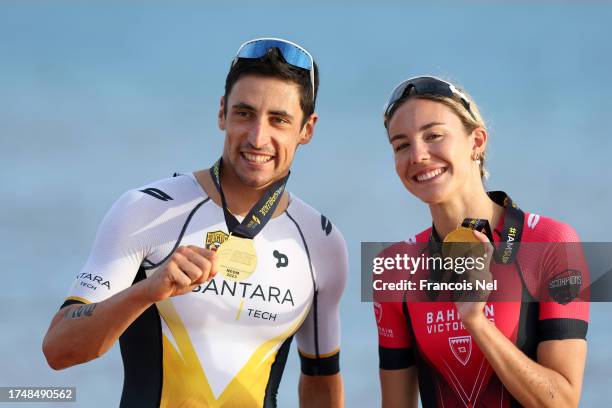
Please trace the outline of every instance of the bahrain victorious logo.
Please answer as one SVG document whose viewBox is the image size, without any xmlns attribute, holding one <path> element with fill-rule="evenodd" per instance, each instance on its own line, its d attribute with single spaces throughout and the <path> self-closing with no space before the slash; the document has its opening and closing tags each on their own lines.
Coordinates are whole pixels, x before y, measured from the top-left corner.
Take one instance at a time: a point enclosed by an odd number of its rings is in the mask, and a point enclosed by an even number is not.
<svg viewBox="0 0 612 408">
<path fill-rule="evenodd" d="M 452 337 L 448 339 L 450 348 L 452 352 L 457 359 L 461 364 L 465 366 L 468 362 L 471 356 L 472 348 L 472 340 L 471 336 L 459 336 L 457 337 Z"/>
<path fill-rule="evenodd" d="M 214 251 L 216 251 L 223 242 L 227 239 L 229 235 L 224 232 L 220 230 L 208 232 L 206 236 L 205 247 Z"/>
<path fill-rule="evenodd" d="M 277 250 L 273 250 L 273 255 L 277 260 L 276 266 L 277 268 L 286 267 L 288 266 L 288 259 L 287 255 L 281 253 Z"/>
</svg>

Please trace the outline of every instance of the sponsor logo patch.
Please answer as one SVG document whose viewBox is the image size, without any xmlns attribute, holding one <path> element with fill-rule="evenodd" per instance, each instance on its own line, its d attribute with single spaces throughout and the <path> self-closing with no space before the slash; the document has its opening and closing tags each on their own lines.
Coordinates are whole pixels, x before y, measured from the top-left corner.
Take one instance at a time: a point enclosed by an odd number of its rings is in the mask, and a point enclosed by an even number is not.
<svg viewBox="0 0 612 408">
<path fill-rule="evenodd" d="M 110 290 L 110 281 L 106 280 L 102 277 L 94 274 L 88 273 L 80 273 L 77 277 L 80 281 L 80 285 L 96 291 L 98 287 L 103 286 L 108 290 Z"/>
<path fill-rule="evenodd" d="M 206 248 L 215 251 L 219 248 L 219 246 L 230 236 L 224 232 L 220 230 L 208 232 L 206 236 L 205 245 Z"/>
<path fill-rule="evenodd" d="M 160 200 L 165 201 L 173 200 L 173 198 L 169 195 L 161 190 L 160 190 L 156 188 L 146 188 L 148 189 L 139 190 L 142 192 Z"/>
<path fill-rule="evenodd" d="M 534 229 L 538 223 L 540 219 L 540 215 L 536 214 L 529 214 L 527 222 L 529 228 Z"/>
<path fill-rule="evenodd" d="M 572 269 L 568 269 L 557 274 L 551 278 L 548 284 L 549 295 L 556 301 L 561 304 L 564 305 L 569 303 L 576 298 L 580 291 L 582 284 L 582 275 L 580 271 Z"/>
<path fill-rule="evenodd" d="M 278 250 L 273 250 L 273 255 L 277 260 L 276 266 L 277 268 L 286 267 L 288 266 L 288 256 L 284 254 L 279 252 Z"/>
<path fill-rule="evenodd" d="M 332 230 L 332 224 L 325 216 L 321 215 L 321 226 L 327 237 L 331 232 Z"/>
</svg>

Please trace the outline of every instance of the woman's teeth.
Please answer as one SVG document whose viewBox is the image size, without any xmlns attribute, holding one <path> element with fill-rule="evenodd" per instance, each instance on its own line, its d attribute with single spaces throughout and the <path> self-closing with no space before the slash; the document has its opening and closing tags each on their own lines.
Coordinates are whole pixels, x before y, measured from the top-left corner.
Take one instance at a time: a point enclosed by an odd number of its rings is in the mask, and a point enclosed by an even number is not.
<svg viewBox="0 0 612 408">
<path fill-rule="evenodd" d="M 267 162 L 271 160 L 272 156 L 254 154 L 243 152 L 243 156 L 249 161 L 259 164 L 262 164 Z"/>
<path fill-rule="evenodd" d="M 439 175 L 445 172 L 447 170 L 444 168 L 440 168 L 420 174 L 415 177 L 417 181 L 422 182 L 430 180 Z"/>
</svg>

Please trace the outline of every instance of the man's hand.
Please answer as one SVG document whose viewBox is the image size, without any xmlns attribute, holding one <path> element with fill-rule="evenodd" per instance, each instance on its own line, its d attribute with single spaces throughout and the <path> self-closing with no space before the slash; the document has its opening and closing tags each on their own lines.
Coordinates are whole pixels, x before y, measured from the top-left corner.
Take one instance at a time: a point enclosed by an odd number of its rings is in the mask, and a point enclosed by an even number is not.
<svg viewBox="0 0 612 408">
<path fill-rule="evenodd" d="M 164 268 L 156 272 L 149 278 L 145 280 L 147 286 L 146 291 L 150 300 L 156 302 L 175 296 L 182 295 L 190 292 L 199 285 L 213 278 L 217 272 L 217 256 L 215 252 L 205 248 L 190 245 L 179 247 L 173 254 Z"/>
</svg>

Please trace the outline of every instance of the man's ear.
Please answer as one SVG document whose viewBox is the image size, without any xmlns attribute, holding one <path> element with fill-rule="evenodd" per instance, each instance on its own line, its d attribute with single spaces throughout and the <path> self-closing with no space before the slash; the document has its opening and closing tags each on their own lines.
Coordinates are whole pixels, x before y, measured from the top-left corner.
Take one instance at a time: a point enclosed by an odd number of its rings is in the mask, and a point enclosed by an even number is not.
<svg viewBox="0 0 612 408">
<path fill-rule="evenodd" d="M 310 142 L 312 138 L 314 131 L 315 125 L 318 119 L 318 114 L 317 116 L 316 112 L 310 115 L 310 116 L 302 128 L 300 136 L 299 144 L 304 145 Z"/>
<path fill-rule="evenodd" d="M 225 99 L 223 95 L 220 99 L 220 105 L 218 115 L 218 126 L 220 130 L 225 131 L 226 125 L 226 120 L 225 103 Z"/>
</svg>

